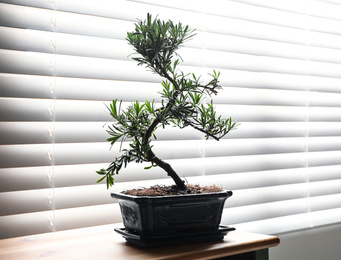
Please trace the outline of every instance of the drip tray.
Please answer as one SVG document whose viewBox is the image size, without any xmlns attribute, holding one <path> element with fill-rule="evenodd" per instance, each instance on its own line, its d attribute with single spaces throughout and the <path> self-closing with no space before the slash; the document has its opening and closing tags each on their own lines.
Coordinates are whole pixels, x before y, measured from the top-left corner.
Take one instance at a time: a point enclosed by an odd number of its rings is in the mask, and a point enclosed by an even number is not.
<svg viewBox="0 0 341 260">
<path fill-rule="evenodd" d="M 142 236 L 132 233 L 128 231 L 124 228 L 116 228 L 115 231 L 120 234 L 125 238 L 127 242 L 142 247 L 153 247 L 166 246 L 178 244 L 188 243 L 201 242 L 216 241 L 221 240 L 230 232 L 236 229 L 232 227 L 224 226 L 220 225 L 218 229 L 213 231 L 205 232 L 196 231 L 180 233 L 172 234 L 165 236 Z"/>
</svg>

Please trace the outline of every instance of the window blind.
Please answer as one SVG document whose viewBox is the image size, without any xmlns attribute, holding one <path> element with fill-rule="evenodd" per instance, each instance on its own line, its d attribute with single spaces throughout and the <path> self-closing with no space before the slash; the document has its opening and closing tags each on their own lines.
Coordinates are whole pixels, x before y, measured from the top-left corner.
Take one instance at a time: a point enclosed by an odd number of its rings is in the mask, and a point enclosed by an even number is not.
<svg viewBox="0 0 341 260">
<path fill-rule="evenodd" d="M 235 193 L 225 204 L 222 223 L 243 230 L 273 234 L 339 223 L 341 218 L 341 112 L 341 53 L 340 4 L 322 1 L 194 1 L 118 1 L 100 0 L 94 1 L 68 0 L 41 1 L 1 0 L 0 5 L 0 228 L 1 238 L 112 223 L 121 221 L 118 204 L 110 198 L 110 192 L 135 187 L 172 183 L 161 169 L 143 170 L 143 165 L 137 164 L 130 165 L 115 178 L 116 184 L 109 192 L 103 184 L 95 184 L 98 177 L 95 171 L 107 166 L 118 153 L 117 147 L 110 148 L 104 128 L 110 118 L 105 107 L 112 99 L 122 99 L 125 105 L 136 100 L 143 101 L 153 99 L 161 101 L 157 93 L 161 88 L 162 79 L 140 67 L 128 57 L 132 50 L 125 40 L 126 32 L 133 30 L 136 18 L 143 20 L 148 12 L 163 19 L 179 21 L 197 30 L 197 36 L 178 51 L 184 61 L 181 67 L 183 71 L 201 74 L 203 79 L 215 69 L 221 72 L 220 82 L 224 89 L 213 99 L 219 114 L 237 119 L 242 125 L 219 142 L 212 140 L 206 141 L 200 133 L 190 129 L 165 128 L 157 133 L 158 140 L 154 142 L 155 153 L 172 164 L 177 172 L 190 183 L 206 185 L 215 183 Z"/>
</svg>

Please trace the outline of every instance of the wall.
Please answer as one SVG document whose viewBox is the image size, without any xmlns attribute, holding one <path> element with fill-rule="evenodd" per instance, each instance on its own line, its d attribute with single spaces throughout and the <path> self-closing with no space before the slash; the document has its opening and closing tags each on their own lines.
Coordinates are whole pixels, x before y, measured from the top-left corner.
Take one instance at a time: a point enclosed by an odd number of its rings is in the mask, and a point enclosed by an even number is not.
<svg viewBox="0 0 341 260">
<path fill-rule="evenodd" d="M 291 234 L 278 235 L 281 240 L 281 242 L 279 246 L 270 249 L 270 259 L 274 260 L 340 260 L 341 258 L 341 224 L 320 228 L 316 228 L 311 230 L 307 230 L 300 232 L 291 233 Z"/>
</svg>

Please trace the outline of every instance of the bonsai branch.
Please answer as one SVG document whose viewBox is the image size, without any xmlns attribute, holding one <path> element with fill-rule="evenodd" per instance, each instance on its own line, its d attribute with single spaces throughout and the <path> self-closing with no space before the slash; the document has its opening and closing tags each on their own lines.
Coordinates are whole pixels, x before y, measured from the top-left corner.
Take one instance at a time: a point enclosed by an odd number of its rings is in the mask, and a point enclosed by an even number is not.
<svg viewBox="0 0 341 260">
<path fill-rule="evenodd" d="M 230 118 L 226 120 L 216 115 L 212 102 L 205 107 L 201 101 L 205 94 L 217 94 L 217 90 L 221 89 L 218 79 L 220 74 L 213 70 L 212 79 L 206 84 L 201 84 L 195 74 L 185 74 L 177 69 L 181 58 L 176 51 L 180 45 L 194 36 L 194 30 L 189 30 L 188 26 L 184 26 L 180 23 L 175 25 L 172 21 L 163 22 L 158 19 L 153 19 L 149 13 L 146 20 L 138 22 L 135 26 L 135 31 L 127 34 L 127 39 L 139 56 L 132 59 L 165 79 L 162 83 L 163 87 L 161 94 L 162 106 L 156 110 L 153 102 L 146 101 L 143 105 L 137 101 L 129 106 L 125 110 L 121 110 L 121 101 L 118 107 L 115 99 L 108 108 L 114 121 L 107 131 L 111 137 L 107 139 L 113 145 L 117 142 L 122 142 L 127 138 L 131 139 L 130 148 L 121 150 L 124 154 L 113 161 L 107 169 L 103 169 L 97 172 L 102 176 L 99 181 L 106 179 L 108 187 L 114 184 L 113 176 L 130 162 L 151 162 L 152 166 L 146 167 L 146 169 L 156 165 L 162 168 L 174 181 L 179 189 L 186 189 L 185 184 L 170 165 L 156 156 L 152 150 L 151 140 L 153 136 L 156 140 L 155 132 L 157 128 L 171 123 L 181 128 L 189 126 L 216 140 L 220 139 L 236 126 Z"/>
<path fill-rule="evenodd" d="M 205 135 L 210 137 L 218 141 L 223 137 L 217 137 L 214 135 L 205 130 L 206 129 L 200 128 L 192 123 L 193 122 L 187 121 L 185 120 L 184 122 L 192 127 L 197 130 L 205 134 Z"/>
</svg>

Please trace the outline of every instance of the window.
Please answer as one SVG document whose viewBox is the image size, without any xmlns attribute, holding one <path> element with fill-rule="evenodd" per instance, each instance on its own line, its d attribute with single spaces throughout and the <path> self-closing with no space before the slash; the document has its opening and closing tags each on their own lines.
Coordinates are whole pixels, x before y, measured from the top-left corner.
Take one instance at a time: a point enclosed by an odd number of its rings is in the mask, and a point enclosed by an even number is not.
<svg viewBox="0 0 341 260">
<path fill-rule="evenodd" d="M 218 112 L 224 116 L 230 116 L 241 123 L 239 129 L 218 142 L 213 140 L 205 141 L 201 134 L 193 130 L 168 128 L 158 134 L 158 140 L 154 142 L 156 153 L 171 164 L 189 183 L 217 184 L 235 193 L 225 204 L 222 223 L 250 231 L 272 234 L 337 223 L 341 220 L 341 33 L 340 5 L 326 1 L 219 1 L 148 1 L 105 0 L 89 1 L 74 0 L 34 1 L 9 0 L 0 2 L 0 234 L 1 238 L 112 223 L 121 221 L 118 205 L 111 198 L 104 184 L 95 184 L 98 177 L 94 171 L 107 166 L 118 152 L 106 142 L 105 125 L 109 119 L 105 105 L 115 98 L 128 102 L 152 99 L 160 100 L 158 95 L 161 79 L 140 67 L 127 56 L 133 52 L 125 40 L 126 32 L 133 30 L 136 19 L 145 19 L 147 12 L 164 19 L 172 19 L 197 29 L 197 36 L 178 51 L 183 59 L 182 68 L 185 72 L 194 72 L 204 77 L 214 69 L 221 71 L 220 82 L 224 89 L 214 99 Z M 137 164 L 128 166 L 116 179 L 115 190 L 154 184 L 170 184 L 171 181 L 161 169 L 143 170 L 143 166 Z"/>
</svg>

